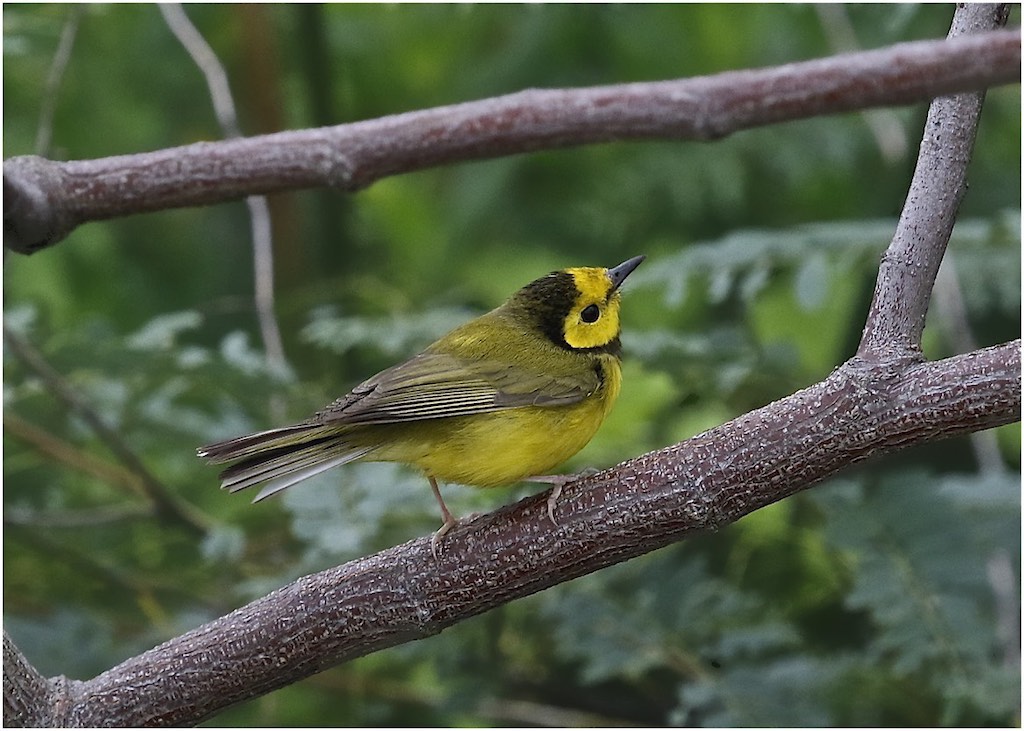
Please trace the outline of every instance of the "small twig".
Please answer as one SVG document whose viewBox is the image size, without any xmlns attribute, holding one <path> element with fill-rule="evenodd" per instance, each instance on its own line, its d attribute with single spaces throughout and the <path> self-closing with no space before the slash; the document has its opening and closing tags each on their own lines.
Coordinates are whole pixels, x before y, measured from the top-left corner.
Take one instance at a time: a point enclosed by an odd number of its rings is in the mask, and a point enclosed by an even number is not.
<svg viewBox="0 0 1024 731">
<path fill-rule="evenodd" d="M 279 372 L 288 368 L 274 306 L 274 276 L 272 231 L 269 208 L 265 196 L 247 196 L 246 202 L 250 218 L 254 257 L 254 297 L 258 322 L 268 362 Z M 215 53 L 189 19 L 179 3 L 158 5 L 168 26 L 204 75 L 219 125 L 226 138 L 236 138 L 242 135 L 226 72 Z"/>
<path fill-rule="evenodd" d="M 543 727 L 585 728 L 590 727 L 631 727 L 637 725 L 626 720 L 570 708 L 563 708 L 520 700 L 499 698 L 484 698 L 477 705 L 474 712 L 479 715 L 491 719 Z M 392 704 L 398 703 L 435 709 L 443 707 L 445 699 L 444 694 L 423 689 L 407 682 L 375 678 L 369 681 L 364 677 L 335 671 L 314 676 L 307 682 L 333 694 L 349 694 L 367 698 L 383 699 Z"/>
<path fill-rule="evenodd" d="M 894 164 L 904 159 L 908 150 L 908 139 L 903 125 L 895 113 L 890 109 L 882 108 L 860 112 L 877 144 L 883 159 L 890 164 Z M 833 50 L 837 52 L 852 52 L 860 49 L 846 5 L 840 4 L 817 3 L 813 6 Z"/>
<path fill-rule="evenodd" d="M 257 318 L 267 359 L 277 376 L 289 370 L 275 310 L 273 249 L 270 213 L 266 198 L 262 196 L 248 196 L 246 202 L 250 216 L 254 255 L 254 299 Z M 285 415 L 285 404 L 278 393 L 271 397 L 270 408 L 275 420 L 282 420 Z"/>
<path fill-rule="evenodd" d="M 120 564 L 104 560 L 90 552 L 83 551 L 71 541 L 56 540 L 52 531 L 38 530 L 31 526 L 5 521 L 5 532 L 12 540 L 22 544 L 20 550 L 24 551 L 27 546 L 44 556 L 43 560 L 59 564 L 82 576 L 91 578 L 104 584 L 105 589 L 122 591 L 133 597 L 149 593 L 153 587 L 148 583 L 154 574 L 141 573 L 138 578 L 130 572 L 123 569 Z"/>
<path fill-rule="evenodd" d="M 69 467 L 92 475 L 109 484 L 123 486 L 135 494 L 145 497 L 146 493 L 137 475 L 125 468 L 100 459 L 79 449 L 65 441 L 23 419 L 6 408 L 3 415 L 3 431 L 11 436 L 24 442 L 42 454 Z"/>
<path fill-rule="evenodd" d="M 78 28 L 85 9 L 83 5 L 71 5 L 46 80 L 41 105 L 34 149 L 38 155 L 44 156 L 49 153 L 52 136 L 53 119 L 55 114 L 59 89 L 70 58 Z"/>
<path fill-rule="evenodd" d="M 947 252 L 938 271 L 932 297 L 954 352 L 970 352 L 978 347 L 967 318 L 966 307 L 956 271 L 955 259 L 951 252 Z M 986 474 L 1003 474 L 1007 469 L 1000 450 L 996 433 L 989 430 L 970 434 L 969 439 L 979 470 Z"/>
<path fill-rule="evenodd" d="M 212 522 L 192 506 L 180 500 L 152 475 L 142 462 L 114 429 L 107 425 L 91 406 L 73 388 L 42 356 L 31 344 L 9 328 L 5 322 L 2 327 L 4 341 L 14 356 L 39 377 L 49 392 L 80 417 L 108 447 L 127 469 L 137 476 L 146 495 L 152 502 L 159 516 L 175 522 L 196 533 L 205 533 Z"/>
<path fill-rule="evenodd" d="M 127 571 L 120 562 L 104 560 L 92 553 L 80 550 L 80 546 L 72 541 L 55 540 L 53 531 L 39 529 L 34 525 L 5 522 L 5 532 L 24 547 L 30 548 L 39 553 L 43 561 L 59 564 L 82 575 L 99 581 L 109 590 L 122 592 L 134 600 L 150 622 L 156 625 L 167 625 L 169 618 L 168 610 L 159 599 L 165 595 L 172 604 L 185 600 L 202 611 L 218 614 L 224 611 L 224 596 L 203 594 L 194 583 L 179 577 L 168 578 L 139 565 Z"/>
<path fill-rule="evenodd" d="M 3 525 L 20 526 L 38 528 L 70 528 L 93 527 L 118 523 L 130 520 L 151 519 L 154 515 L 152 508 L 144 505 L 113 505 L 95 508 L 63 511 L 42 511 L 8 507 L 4 509 Z"/>
<path fill-rule="evenodd" d="M 189 19 L 179 3 L 168 3 L 157 5 L 166 24 L 204 75 L 217 119 L 225 137 L 232 138 L 242 136 L 226 72 L 212 49 Z"/>
<path fill-rule="evenodd" d="M 1016 576 L 1013 559 L 1007 550 L 999 550 L 989 560 L 987 566 L 987 577 L 994 596 L 997 627 L 997 633 L 1002 643 L 1004 667 L 1019 670 L 1021 657 L 1020 589 Z"/>
<path fill-rule="evenodd" d="M 568 708 L 562 708 L 530 701 L 500 698 L 490 698 L 479 702 L 476 712 L 482 716 L 496 720 L 529 727 L 570 728 L 591 728 L 614 727 L 621 728 L 639 727 L 643 725 L 616 718 L 611 718 L 595 713 Z"/>
</svg>

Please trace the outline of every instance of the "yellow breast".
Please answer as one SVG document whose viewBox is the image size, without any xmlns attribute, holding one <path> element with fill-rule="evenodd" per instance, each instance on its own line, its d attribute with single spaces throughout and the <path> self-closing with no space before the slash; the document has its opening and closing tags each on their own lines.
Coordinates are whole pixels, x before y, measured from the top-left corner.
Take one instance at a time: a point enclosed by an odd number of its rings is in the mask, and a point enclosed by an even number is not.
<svg viewBox="0 0 1024 731">
<path fill-rule="evenodd" d="M 506 485 L 530 476 L 546 474 L 583 448 L 595 434 L 616 400 L 621 386 L 621 371 L 618 359 L 610 355 L 595 356 L 601 368 L 601 385 L 592 395 L 574 405 L 550 407 L 523 407 L 470 416 L 433 420 L 429 423 L 384 425 L 376 428 L 379 446 L 365 459 L 376 461 L 394 461 L 415 465 L 438 480 L 482 487 Z"/>
</svg>

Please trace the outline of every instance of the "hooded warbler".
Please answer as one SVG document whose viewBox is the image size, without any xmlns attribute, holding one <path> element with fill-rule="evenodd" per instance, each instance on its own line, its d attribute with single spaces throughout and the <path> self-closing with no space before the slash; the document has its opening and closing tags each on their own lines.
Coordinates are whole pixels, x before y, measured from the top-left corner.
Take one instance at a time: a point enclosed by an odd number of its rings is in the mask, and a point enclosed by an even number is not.
<svg viewBox="0 0 1024 731">
<path fill-rule="evenodd" d="M 376 374 L 302 423 L 234 438 L 200 448 L 197 453 L 212 463 L 236 462 L 221 473 L 222 487 L 233 492 L 266 482 L 254 503 L 326 470 L 355 460 L 406 463 L 425 472 L 445 520 L 431 541 L 435 555 L 439 539 L 456 523 L 441 497 L 436 480 L 486 487 L 504 485 L 547 472 L 575 454 L 589 442 L 613 406 L 620 389 L 620 284 L 646 257 L 638 255 L 613 268 L 571 268 L 553 272 L 526 285 L 497 308 L 453 330 L 410 359 Z M 549 504 L 549 515 L 560 488 L 558 481 Z"/>
</svg>

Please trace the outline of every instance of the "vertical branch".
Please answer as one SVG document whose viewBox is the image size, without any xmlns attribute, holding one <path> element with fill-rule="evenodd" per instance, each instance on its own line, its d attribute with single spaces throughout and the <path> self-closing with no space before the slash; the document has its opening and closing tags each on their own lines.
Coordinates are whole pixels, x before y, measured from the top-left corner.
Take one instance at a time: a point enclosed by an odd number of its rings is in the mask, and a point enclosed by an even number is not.
<svg viewBox="0 0 1024 731">
<path fill-rule="evenodd" d="M 270 215 L 265 196 L 248 196 L 246 200 L 250 218 L 254 253 L 254 297 L 257 316 L 267 360 L 275 371 L 281 372 L 288 368 L 278 324 L 274 310 L 274 270 Z M 161 4 L 159 8 L 169 28 L 204 75 L 217 119 L 224 135 L 229 138 L 242 136 L 225 70 L 212 49 L 188 18 L 180 4 Z"/>
<path fill-rule="evenodd" d="M 1018 584 L 1011 554 L 1006 549 L 999 549 L 989 560 L 987 566 L 987 577 L 992 591 L 995 604 L 997 627 L 997 633 L 1002 643 L 1003 667 L 1019 670 L 1021 658 L 1020 588 Z"/>
<path fill-rule="evenodd" d="M 967 169 L 972 153 L 984 92 L 972 92 L 936 98 L 929 109 L 915 171 L 894 237 L 882 258 L 873 298 L 857 355 L 868 361 L 921 359 L 921 339 L 932 288 L 966 188 Z M 968 33 L 997 28 L 1006 22 L 1008 9 L 1005 5 L 958 5 L 949 34 L 950 38 Z"/>
</svg>

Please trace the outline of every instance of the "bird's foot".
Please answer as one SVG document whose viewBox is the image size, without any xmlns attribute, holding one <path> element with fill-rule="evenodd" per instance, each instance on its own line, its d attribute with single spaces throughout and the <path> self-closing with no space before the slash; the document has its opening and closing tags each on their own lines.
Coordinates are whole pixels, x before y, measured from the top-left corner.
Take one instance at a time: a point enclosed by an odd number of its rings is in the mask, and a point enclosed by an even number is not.
<svg viewBox="0 0 1024 731">
<path fill-rule="evenodd" d="M 431 550 L 435 560 L 439 558 L 438 550 L 442 539 L 449 530 L 458 524 L 458 520 L 454 519 L 449 513 L 445 519 L 445 521 L 442 525 L 433 535 L 431 539 Z"/>
<path fill-rule="evenodd" d="M 438 549 L 442 538 L 451 528 L 459 523 L 452 515 L 445 504 L 434 476 L 428 475 L 428 479 L 434 495 L 442 512 L 443 522 L 442 526 L 435 532 L 431 539 L 431 550 L 435 560 L 438 560 Z"/>
<path fill-rule="evenodd" d="M 543 475 L 527 477 L 525 481 L 549 484 L 553 486 L 547 500 L 547 510 L 548 516 L 553 525 L 558 526 L 554 513 L 555 507 L 565 485 L 569 484 L 587 476 L 597 473 L 599 470 L 592 468 L 587 468 L 578 473 L 566 475 Z"/>
</svg>

